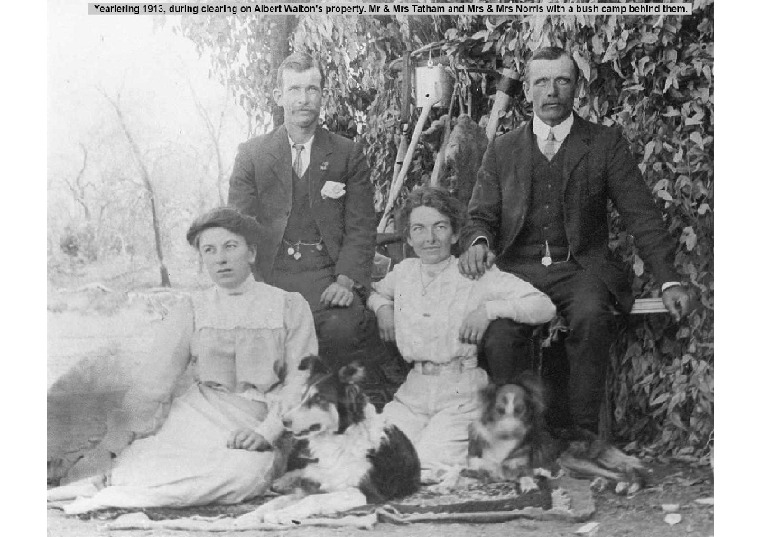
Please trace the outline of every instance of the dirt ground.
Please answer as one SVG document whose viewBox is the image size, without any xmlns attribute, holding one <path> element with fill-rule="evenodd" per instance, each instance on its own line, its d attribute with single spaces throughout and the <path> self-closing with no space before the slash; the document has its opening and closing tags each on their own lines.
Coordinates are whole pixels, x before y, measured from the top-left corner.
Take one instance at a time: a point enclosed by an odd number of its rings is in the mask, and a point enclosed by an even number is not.
<svg viewBox="0 0 760 537">
<path fill-rule="evenodd" d="M 105 411 L 118 404 L 135 368 L 149 358 L 149 345 L 157 323 L 177 294 L 160 290 L 120 291 L 118 286 L 108 282 L 105 290 L 101 285 L 66 289 L 51 288 L 48 295 L 48 462 L 64 466 L 97 441 L 104 432 Z M 630 497 L 617 496 L 612 492 L 593 493 L 597 511 L 589 521 L 599 523 L 594 536 L 713 536 L 714 507 L 703 501 L 714 496 L 714 480 L 711 468 L 680 461 L 659 460 L 651 462 L 653 472 L 650 486 Z M 320 537 L 371 533 L 379 535 L 412 537 L 497 536 L 572 536 L 584 523 L 524 520 L 492 524 L 416 524 L 401 526 L 384 523 L 376 525 L 373 530 L 322 528 L 306 528 L 269 532 L 240 532 L 235 534 L 248 535 L 255 533 L 283 536 L 299 535 Z M 168 535 L 201 537 L 221 535 L 218 533 L 153 530 L 111 532 L 103 529 L 103 520 L 86 520 L 65 516 L 59 509 L 47 509 L 48 536 L 58 537 L 85 537 L 109 534 L 127 537 Z M 676 504 L 675 513 L 681 514 L 681 521 L 673 525 L 666 523 L 663 504 Z M 192 273 L 186 278 L 184 289 L 195 287 L 200 281 Z"/>
<path fill-rule="evenodd" d="M 630 497 L 620 497 L 609 491 L 594 494 L 596 512 L 589 521 L 599 523 L 595 536 L 707 537 L 713 535 L 714 509 L 711 505 L 699 504 L 695 500 L 713 497 L 713 478 L 709 468 L 694 468 L 685 464 L 654 464 L 652 486 Z M 472 537 L 501 537 L 506 535 L 517 537 L 552 537 L 571 536 L 586 523 L 529 520 L 525 519 L 493 524 L 435 524 L 423 523 L 401 526 L 385 523 L 378 524 L 371 530 L 339 528 L 301 528 L 283 531 L 239 532 L 192 532 L 186 531 L 144 530 L 108 532 L 103 529 L 104 520 L 81 520 L 76 517 L 68 517 L 58 510 L 48 509 L 48 535 L 58 537 L 92 537 L 107 534 L 134 537 L 166 535 L 181 537 L 212 537 L 222 535 L 263 535 L 325 537 L 336 535 L 372 534 L 391 537 L 459 537 L 465 535 Z M 666 514 L 662 505 L 677 504 L 676 512 L 681 515 L 681 521 L 671 526 L 664 519 Z"/>
</svg>

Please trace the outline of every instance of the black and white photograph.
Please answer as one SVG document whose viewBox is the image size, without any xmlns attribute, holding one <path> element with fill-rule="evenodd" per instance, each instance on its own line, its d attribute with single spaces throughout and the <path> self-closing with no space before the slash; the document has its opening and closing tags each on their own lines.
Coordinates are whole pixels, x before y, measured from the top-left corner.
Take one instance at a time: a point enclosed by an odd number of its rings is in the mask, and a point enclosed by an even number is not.
<svg viewBox="0 0 760 537">
<path fill-rule="evenodd" d="M 46 359 L 34 376 L 46 375 L 47 535 L 52 537 L 265 535 L 500 536 L 728 536 L 715 525 L 715 0 L 641 2 L 553 0 L 473 1 L 192 1 L 155 4 L 50 0 L 39 10 L 46 14 L 45 80 L 46 176 L 46 291 L 35 310 L 46 304 Z M 722 377 L 751 377 L 752 328 L 737 328 L 727 337 L 744 348 L 726 352 Z M 749 267 L 754 250 L 749 226 L 732 226 L 731 263 Z M 753 489 L 754 477 L 730 474 L 725 504 Z M 754 172 L 734 169 L 731 196 L 739 198 Z M 722 435 L 719 462 L 744 464 Z M 750 60 L 752 48 L 737 46 L 732 53 Z M 733 285 L 752 286 L 746 269 Z M 751 115 L 733 114 L 751 130 Z M 742 423 L 723 420 L 721 433 Z"/>
</svg>

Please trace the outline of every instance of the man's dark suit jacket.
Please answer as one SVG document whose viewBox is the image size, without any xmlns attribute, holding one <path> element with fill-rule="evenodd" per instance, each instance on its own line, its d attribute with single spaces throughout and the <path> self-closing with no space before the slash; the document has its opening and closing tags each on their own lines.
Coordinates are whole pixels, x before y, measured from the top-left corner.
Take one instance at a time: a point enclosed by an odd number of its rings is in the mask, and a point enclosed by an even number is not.
<svg viewBox="0 0 760 537">
<path fill-rule="evenodd" d="M 343 274 L 354 280 L 356 284 L 369 288 L 376 233 L 373 193 L 366 160 L 359 145 L 347 139 L 317 128 L 311 150 L 309 181 L 309 193 L 312 212 L 328 252 L 335 265 L 335 275 Z M 268 235 L 258 246 L 255 273 L 266 281 L 270 280 L 275 256 L 282 241 L 292 206 L 292 159 L 286 128 L 282 126 L 272 132 L 252 139 L 240 145 L 230 180 L 229 203 L 245 214 L 255 217 Z M 345 195 L 337 199 L 322 198 L 321 191 L 326 181 L 345 183 Z"/>
<path fill-rule="evenodd" d="M 656 206 L 619 128 L 606 127 L 588 122 L 576 115 L 570 134 L 566 140 L 562 190 L 564 214 L 564 227 L 572 254 L 583 267 L 600 278 L 616 298 L 621 311 L 629 312 L 633 304 L 630 270 L 621 260 L 613 257 L 608 245 L 609 234 L 607 204 L 610 198 L 621 215 L 626 230 L 633 235 L 637 250 L 659 283 L 681 280 L 674 269 L 675 243 L 665 228 L 661 211 Z M 534 143 L 531 120 L 519 128 L 495 139 L 486 151 L 469 206 L 469 220 L 462 233 L 461 244 L 465 250 L 477 236 L 485 236 L 497 257 L 497 264 L 501 264 L 525 222 L 531 194 L 531 151 Z"/>
</svg>

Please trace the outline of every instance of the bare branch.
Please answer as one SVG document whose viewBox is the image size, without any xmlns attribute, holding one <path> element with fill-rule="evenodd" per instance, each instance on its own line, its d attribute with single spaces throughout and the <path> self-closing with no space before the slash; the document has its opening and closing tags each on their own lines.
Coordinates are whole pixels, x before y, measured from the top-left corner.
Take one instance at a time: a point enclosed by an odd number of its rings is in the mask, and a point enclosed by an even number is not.
<svg viewBox="0 0 760 537">
<path fill-rule="evenodd" d="M 117 116 L 122 132 L 127 140 L 135 160 L 138 166 L 145 191 L 149 199 L 151 211 L 154 234 L 155 246 L 160 268 L 161 285 L 164 287 L 171 287 L 168 271 L 164 263 L 160 229 L 160 223 L 157 211 L 154 191 L 149 172 L 142 153 L 126 123 L 120 104 L 120 93 L 117 93 L 116 99 L 112 98 L 104 89 L 100 88 L 100 91 L 106 99 L 112 106 Z"/>
</svg>

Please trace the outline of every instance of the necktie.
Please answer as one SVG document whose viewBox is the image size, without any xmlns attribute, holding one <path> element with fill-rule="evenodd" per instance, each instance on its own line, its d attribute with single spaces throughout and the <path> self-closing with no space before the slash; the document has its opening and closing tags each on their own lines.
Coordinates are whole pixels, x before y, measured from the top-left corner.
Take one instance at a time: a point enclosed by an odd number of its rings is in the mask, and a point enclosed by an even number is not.
<svg viewBox="0 0 760 537">
<path fill-rule="evenodd" d="M 304 144 L 293 144 L 293 148 L 296 150 L 296 154 L 295 159 L 293 165 L 293 169 L 297 177 L 301 177 L 303 173 L 302 153 L 304 149 Z"/>
<path fill-rule="evenodd" d="M 555 155 L 557 151 L 559 143 L 556 139 L 552 130 L 550 129 L 547 139 L 544 146 L 543 153 L 550 162 Z"/>
</svg>

